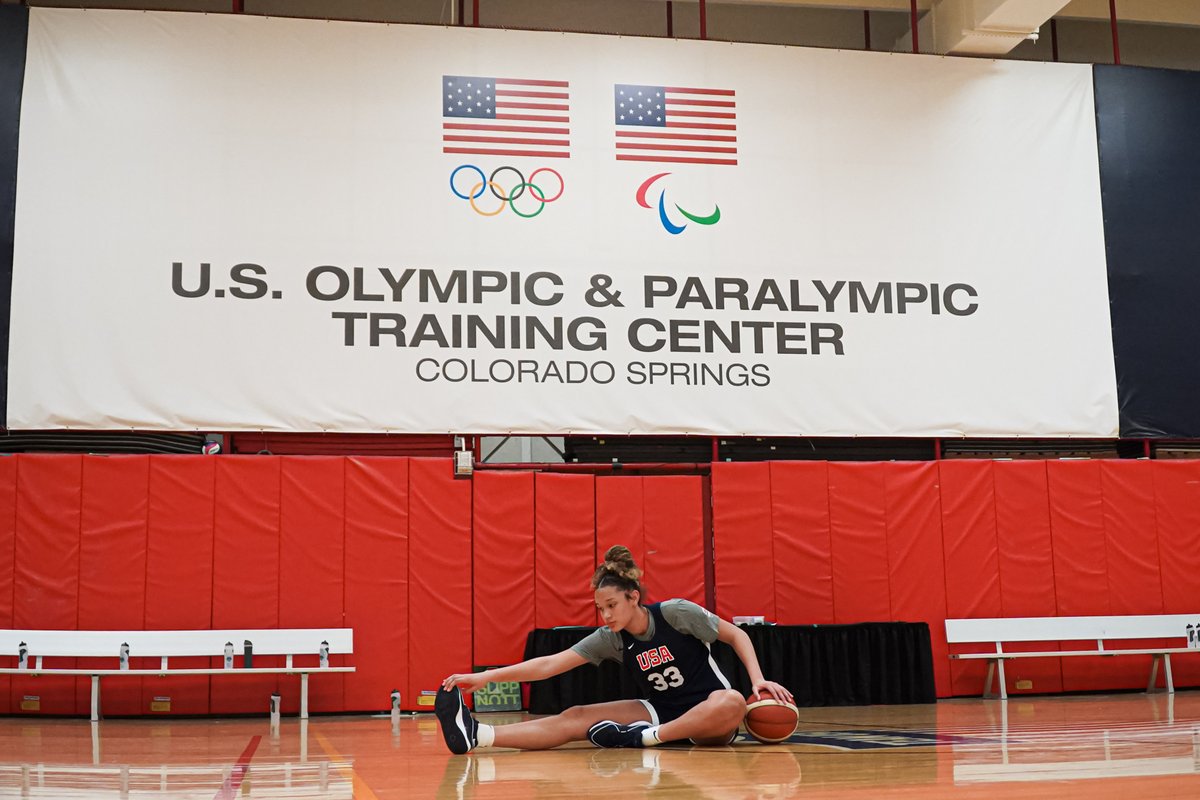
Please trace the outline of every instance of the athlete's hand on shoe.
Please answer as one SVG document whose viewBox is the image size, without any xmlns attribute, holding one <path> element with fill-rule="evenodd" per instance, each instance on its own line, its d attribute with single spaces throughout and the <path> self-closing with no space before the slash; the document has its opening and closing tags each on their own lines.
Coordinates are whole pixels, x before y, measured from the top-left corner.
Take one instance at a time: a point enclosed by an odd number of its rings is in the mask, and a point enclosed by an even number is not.
<svg viewBox="0 0 1200 800">
<path fill-rule="evenodd" d="M 752 701 L 764 699 L 773 699 L 780 702 L 794 704 L 794 700 L 792 694 L 783 686 L 773 681 L 763 680 L 754 684 L 752 688 Z"/>
<path fill-rule="evenodd" d="M 490 681 L 485 676 L 487 672 L 480 673 L 452 674 L 443 680 L 442 685 L 444 688 L 449 689 L 457 686 L 460 690 L 466 693 L 471 693 L 485 686 Z"/>
</svg>

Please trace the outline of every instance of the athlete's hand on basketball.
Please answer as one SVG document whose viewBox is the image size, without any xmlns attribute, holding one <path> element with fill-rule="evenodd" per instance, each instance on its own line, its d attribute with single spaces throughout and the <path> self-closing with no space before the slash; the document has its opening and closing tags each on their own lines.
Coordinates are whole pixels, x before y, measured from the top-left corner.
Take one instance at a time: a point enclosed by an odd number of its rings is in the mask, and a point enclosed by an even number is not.
<svg viewBox="0 0 1200 800">
<path fill-rule="evenodd" d="M 471 693 L 483 687 L 488 683 L 488 679 L 484 677 L 485 673 L 467 673 L 465 674 L 453 674 L 444 679 L 442 683 L 443 688 L 450 689 L 456 686 L 462 691 L 466 693 Z"/>
<path fill-rule="evenodd" d="M 794 705 L 794 700 L 792 694 L 783 686 L 773 681 L 763 680 L 752 685 L 752 700 L 768 699 L 768 698 Z"/>
</svg>

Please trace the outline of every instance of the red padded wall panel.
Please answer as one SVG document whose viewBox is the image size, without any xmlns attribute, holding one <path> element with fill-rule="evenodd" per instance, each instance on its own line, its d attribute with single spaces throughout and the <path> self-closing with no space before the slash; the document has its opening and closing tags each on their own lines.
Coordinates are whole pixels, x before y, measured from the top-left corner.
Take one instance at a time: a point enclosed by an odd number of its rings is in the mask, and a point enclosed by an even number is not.
<svg viewBox="0 0 1200 800">
<path fill-rule="evenodd" d="M 949 618 L 990 618 L 1003 616 L 1000 585 L 993 466 L 991 461 L 955 460 L 938 462 L 939 474 L 947 612 Z M 952 694 L 981 694 L 986 672 L 986 663 L 975 661 L 951 662 Z M 953 651 L 962 653 L 987 651 L 987 646 L 955 645 Z"/>
<path fill-rule="evenodd" d="M 82 456 L 24 455 L 19 457 L 17 481 L 14 568 L 13 624 L 15 628 L 76 629 L 78 621 L 79 551 Z M 12 710 L 17 713 L 25 696 L 39 696 L 41 714 L 79 714 L 75 699 L 76 678 L 70 677 L 42 677 L 38 678 L 13 678 L 12 683 Z M 73 667 L 72 660 L 62 659 L 54 663 Z"/>
<path fill-rule="evenodd" d="M 409 660 L 409 460 L 405 458 L 357 457 L 345 459 L 345 626 L 354 629 L 356 672 L 347 674 L 344 689 L 346 711 L 384 710 L 390 707 L 390 691 L 401 690 L 404 709 L 417 710 L 416 699 L 408 690 Z M 431 629 L 418 621 L 416 629 L 424 636 L 431 636 Z"/>
<path fill-rule="evenodd" d="M 530 472 L 477 472 L 473 478 L 473 605 L 473 662 L 485 667 L 519 662 L 523 657 L 526 638 L 535 625 L 534 609 L 529 593 L 534 556 L 534 475 Z"/>
<path fill-rule="evenodd" d="M 0 457 L 0 628 L 13 629 L 14 558 L 16 518 L 16 482 L 19 459 L 14 456 Z M 11 677 L 0 674 L 0 715 L 11 713 Z M 17 661 L 15 657 L 0 656 L 0 667 L 16 667 Z"/>
<path fill-rule="evenodd" d="M 444 677 L 452 672 L 470 671 L 472 665 L 471 538 L 471 480 L 455 480 L 450 459 L 412 459 L 410 463 L 409 498 L 410 593 L 409 598 L 409 694 L 415 698 L 423 691 L 435 691 Z"/>
<path fill-rule="evenodd" d="M 879 463 L 829 463 L 829 497 L 832 540 L 832 566 L 835 619 L 836 623 L 849 623 L 892 620 L 890 599 L 884 469 Z"/>
<path fill-rule="evenodd" d="M 770 463 L 732 463 L 718 462 L 712 466 L 712 514 L 716 613 L 727 620 L 737 615 L 761 615 L 773 622 L 777 617 L 775 602 L 773 536 L 771 514 Z"/>
<path fill-rule="evenodd" d="M 1196 568 L 1200 548 L 1200 461 L 1163 462 L 1152 462 L 1164 614 L 1196 614 L 1200 590 L 1200 569 Z M 1200 686 L 1200 665 L 1194 657 L 1173 659 L 1173 671 L 1176 686 Z"/>
<path fill-rule="evenodd" d="M 1102 499 L 1100 481 L 1100 465 L 1098 461 L 1047 461 L 1046 465 L 1049 491 L 1057 612 L 1059 616 L 1106 615 L 1110 613 Z M 1111 687 L 1111 673 L 1106 659 L 1075 657 L 1062 662 L 1063 687 L 1065 691 L 1102 689 Z M 1094 645 L 1067 642 L 1062 645 L 1074 649 L 1088 649 Z"/>
<path fill-rule="evenodd" d="M 535 567 L 535 619 L 537 627 L 544 628 L 565 625 L 591 625 L 596 623 L 594 596 L 589 584 L 598 560 L 595 548 L 595 492 L 593 475 L 561 475 L 541 473 L 535 479 L 536 562 Z"/>
<path fill-rule="evenodd" d="M 280 506 L 279 627 L 284 628 L 344 628 L 344 563 L 345 459 L 340 457 L 283 457 L 281 461 Z M 309 688 L 310 711 L 340 711 L 344 704 L 344 675 L 333 674 L 311 678 Z M 282 708 L 286 714 L 299 711 L 299 676 L 281 676 L 279 680 Z M 300 663 L 314 663 L 312 656 L 319 652 L 319 639 Z M 331 666 L 345 665 L 347 657 L 334 655 L 330 659 Z"/>
<path fill-rule="evenodd" d="M 834 622 L 833 588 L 828 486 L 828 465 L 824 462 L 771 462 L 770 467 L 771 514 L 773 538 L 776 621 L 781 624 L 826 624 Z"/>
<path fill-rule="evenodd" d="M 640 476 L 597 476 L 595 480 L 596 506 L 596 545 L 597 563 L 611 546 L 620 544 L 629 548 L 638 565 L 646 565 L 646 551 L 644 522 L 644 478 Z M 650 602 L 666 599 L 666 595 L 659 592 L 655 576 L 647 575 L 643 582 Z"/>
<path fill-rule="evenodd" d="M 1035 461 L 996 462 L 993 467 L 1000 582 L 1003 617 L 1055 616 L 1056 612 L 1055 578 L 1048 491 L 1045 462 Z M 1060 659 L 1010 660 L 1006 668 L 1010 692 L 1058 692 L 1062 690 Z M 1023 649 L 1044 649 L 1044 643 L 1030 646 L 1011 645 L 1008 649 L 1019 651 Z M 1016 689 L 1016 681 L 1032 681 L 1030 689 Z"/>
<path fill-rule="evenodd" d="M 1060 616 L 1105 615 L 1109 613 L 1107 572 L 1099 461 L 1047 461 L 1046 466 L 1049 491 L 1051 529 L 1052 533 L 1057 611 Z"/>
<path fill-rule="evenodd" d="M 1155 516 L 1152 466 L 1148 461 L 1099 461 L 1102 493 L 1110 613 L 1117 615 L 1161 614 L 1163 607 Z M 1110 687 L 1144 688 L 1151 660 L 1150 655 L 1111 659 L 1106 668 Z M 1163 640 L 1132 641 L 1122 646 L 1141 647 L 1162 646 Z"/>
<path fill-rule="evenodd" d="M 644 478 L 644 540 L 646 552 L 644 561 L 650 602 L 677 597 L 704 605 L 704 536 L 702 479 L 698 476 L 656 476 Z"/>
<path fill-rule="evenodd" d="M 222 456 L 217 460 L 216 479 L 213 575 L 213 628 L 273 628 L 279 625 L 279 568 L 280 458 L 270 456 Z M 280 683 L 275 676 L 257 675 L 211 680 L 210 710 L 215 714 L 259 712 L 269 708 L 270 698 Z M 256 666 L 282 666 L 282 659 L 260 656 L 253 658 Z M 242 642 L 234 642 L 238 656 L 234 663 L 241 664 Z M 213 660 L 214 666 L 219 665 L 220 658 Z"/>
<path fill-rule="evenodd" d="M 887 542 L 892 620 L 925 622 L 929 625 L 937 696 L 949 696 L 951 692 L 948 652 L 944 624 L 947 607 L 943 555 L 937 463 L 898 463 L 880 465 L 884 472 L 887 514 Z"/>
<path fill-rule="evenodd" d="M 1110 609 L 1112 614 L 1128 615 L 1163 614 L 1163 603 L 1156 524 L 1154 477 L 1151 463 L 1142 461 L 1117 461 L 1107 460 L 1100 463 Z"/>
<path fill-rule="evenodd" d="M 151 456 L 149 466 L 145 622 L 147 630 L 181 630 L 212 628 L 212 604 L 216 458 L 189 456 Z M 205 714 L 209 712 L 209 678 L 205 676 L 180 676 L 143 680 L 141 711 L 148 714 L 156 697 L 170 698 L 171 712 L 177 714 Z M 206 658 L 172 659 L 172 666 L 198 668 L 211 666 Z"/>
<path fill-rule="evenodd" d="M 80 630 L 144 629 L 145 614 L 149 455 L 126 456 L 87 456 L 83 457 L 80 547 L 79 626 Z M 134 715 L 142 713 L 140 676 L 107 681 L 102 694 L 103 712 L 107 715 Z M 81 679 L 77 685 L 77 708 L 90 708 L 90 679 Z M 79 659 L 78 667 L 113 667 L 113 659 Z M 134 668 L 151 666 L 132 652 Z"/>
</svg>

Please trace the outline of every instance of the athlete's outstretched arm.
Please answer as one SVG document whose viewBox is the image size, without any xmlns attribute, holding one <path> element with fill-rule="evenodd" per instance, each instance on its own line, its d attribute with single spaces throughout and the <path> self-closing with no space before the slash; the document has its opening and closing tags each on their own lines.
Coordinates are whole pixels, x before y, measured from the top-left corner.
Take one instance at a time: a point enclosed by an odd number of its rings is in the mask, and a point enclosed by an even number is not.
<svg viewBox="0 0 1200 800">
<path fill-rule="evenodd" d="M 469 693 L 481 688 L 490 682 L 516 681 L 520 682 L 540 680 L 564 673 L 578 666 L 588 663 L 586 659 L 570 648 L 555 654 L 535 658 L 513 665 L 491 669 L 477 673 L 453 674 L 444 679 L 442 685 L 447 689 L 457 686 L 463 691 Z"/>
<path fill-rule="evenodd" d="M 724 619 L 720 619 L 718 625 L 717 639 L 731 646 L 746 669 L 751 682 L 753 695 L 763 700 L 767 696 L 781 702 L 793 703 L 793 696 L 785 687 L 773 681 L 766 680 L 763 675 L 752 642 L 744 631 Z"/>
</svg>

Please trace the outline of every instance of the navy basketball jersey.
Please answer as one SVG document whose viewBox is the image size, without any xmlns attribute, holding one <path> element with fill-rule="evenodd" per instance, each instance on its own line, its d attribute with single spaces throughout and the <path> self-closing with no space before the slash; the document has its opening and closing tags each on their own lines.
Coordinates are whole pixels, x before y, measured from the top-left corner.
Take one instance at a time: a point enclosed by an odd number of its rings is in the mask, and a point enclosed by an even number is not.
<svg viewBox="0 0 1200 800">
<path fill-rule="evenodd" d="M 621 630 L 623 664 L 631 672 L 646 698 L 656 703 L 692 706 L 703 701 L 714 691 L 730 688 L 730 684 L 711 657 L 709 645 L 694 636 L 679 631 L 668 624 L 661 611 L 660 602 L 646 606 L 654 621 L 654 634 L 649 641 L 639 641 L 626 631 Z"/>
</svg>

